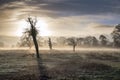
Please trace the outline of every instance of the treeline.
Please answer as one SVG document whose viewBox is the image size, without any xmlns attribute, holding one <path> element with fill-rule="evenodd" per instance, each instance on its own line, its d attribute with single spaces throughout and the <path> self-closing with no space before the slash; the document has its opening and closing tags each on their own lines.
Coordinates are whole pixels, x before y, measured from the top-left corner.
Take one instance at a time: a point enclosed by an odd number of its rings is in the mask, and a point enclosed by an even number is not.
<svg viewBox="0 0 120 80">
<path fill-rule="evenodd" d="M 99 35 L 99 37 L 97 38 L 94 36 L 78 37 L 42 37 L 38 36 L 37 39 L 39 46 L 40 47 L 45 47 L 49 46 L 51 50 L 53 46 L 54 47 L 55 47 L 59 46 L 57 47 L 69 46 L 73 46 L 73 50 L 74 50 L 76 46 L 81 47 L 118 47 L 116 48 L 120 47 L 120 24 L 119 24 L 117 25 L 116 25 L 114 29 L 111 33 L 110 35 L 112 38 L 112 40 L 105 35 Z M 21 37 L 20 42 L 17 43 L 17 46 L 20 47 L 27 47 L 31 48 L 33 46 L 33 42 L 31 37 L 28 36 L 29 30 L 30 29 L 26 29 L 25 34 Z"/>
</svg>

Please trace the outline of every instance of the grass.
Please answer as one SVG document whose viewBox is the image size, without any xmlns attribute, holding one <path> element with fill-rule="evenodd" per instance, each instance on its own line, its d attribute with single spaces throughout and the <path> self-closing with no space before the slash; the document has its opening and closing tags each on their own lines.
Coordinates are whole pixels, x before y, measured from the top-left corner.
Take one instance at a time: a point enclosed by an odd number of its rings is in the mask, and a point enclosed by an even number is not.
<svg viewBox="0 0 120 80">
<path fill-rule="evenodd" d="M 44 65 L 46 68 L 49 78 L 49 80 L 120 80 L 119 73 L 120 75 L 120 52 L 116 51 L 78 51 L 74 53 L 74 52 L 67 50 L 55 50 L 51 51 L 47 50 L 42 50 L 40 51 L 41 53 L 42 61 Z M 0 50 L 0 80 L 38 80 L 39 74 L 38 68 L 37 65 L 36 57 L 34 53 L 34 51 L 24 50 Z"/>
</svg>

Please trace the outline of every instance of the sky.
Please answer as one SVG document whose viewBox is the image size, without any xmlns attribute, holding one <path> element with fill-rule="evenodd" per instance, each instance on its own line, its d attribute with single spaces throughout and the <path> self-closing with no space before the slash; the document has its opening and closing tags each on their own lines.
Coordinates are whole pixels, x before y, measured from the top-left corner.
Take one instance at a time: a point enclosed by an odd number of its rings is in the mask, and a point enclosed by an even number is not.
<svg viewBox="0 0 120 80">
<path fill-rule="evenodd" d="M 86 36 L 91 35 L 110 34 L 114 29 L 115 25 L 119 24 L 120 22 L 120 0 L 0 0 L 0 35 L 15 36 L 21 36 L 25 28 L 29 28 L 30 27 L 28 22 L 26 21 L 29 16 L 36 17 L 38 21 L 36 25 L 37 29 L 39 29 L 39 34 L 42 36 Z"/>
</svg>

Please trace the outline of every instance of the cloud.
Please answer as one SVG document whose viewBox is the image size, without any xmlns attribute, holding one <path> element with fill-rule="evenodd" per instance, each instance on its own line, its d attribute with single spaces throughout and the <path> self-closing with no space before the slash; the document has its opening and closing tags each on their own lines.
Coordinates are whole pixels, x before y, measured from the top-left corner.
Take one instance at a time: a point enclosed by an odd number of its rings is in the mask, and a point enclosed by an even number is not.
<svg viewBox="0 0 120 80">
<path fill-rule="evenodd" d="M 113 0 L 115 1 L 111 0 L 54 0 L 56 1 L 52 0 L 35 0 L 32 2 L 27 4 L 31 6 L 36 6 L 40 8 L 41 9 L 53 11 L 53 13 L 59 12 L 57 13 L 59 13 L 58 16 L 67 16 L 71 15 L 69 16 L 74 15 L 82 15 L 93 14 L 91 15 L 100 14 L 119 14 L 120 12 L 120 10 L 117 8 L 120 7 L 119 2 L 120 4 L 120 1 L 118 0 Z M 42 5 L 42 4 L 46 4 L 47 5 Z"/>
<path fill-rule="evenodd" d="M 91 23 L 87 26 L 98 29 L 103 28 L 101 29 L 106 28 L 111 28 L 112 27 L 113 29 L 113 25 L 108 25 L 96 23 Z"/>
<path fill-rule="evenodd" d="M 98 23 L 90 23 L 88 24 L 87 24 L 86 28 L 83 30 L 86 30 L 89 34 L 96 35 L 105 34 L 110 35 L 114 29 L 114 25 L 110 25 Z"/>
<path fill-rule="evenodd" d="M 0 16 L 1 19 L 0 24 L 1 24 L 0 28 L 5 31 L 10 31 L 5 29 L 4 26 L 12 26 L 11 31 L 11 33 L 15 28 L 15 24 L 12 24 L 26 18 L 29 15 L 37 16 L 39 18 L 44 18 L 46 21 L 47 19 L 47 24 L 49 24 L 48 28 L 54 33 L 52 34 L 61 35 L 84 35 L 105 33 L 109 34 L 112 30 L 113 28 L 113 24 L 115 24 L 120 23 L 120 15 L 119 17 L 120 11 L 120 4 L 119 6 L 120 1 L 118 0 L 1 0 L 0 3 L 0 11 L 1 9 Z M 9 25 L 5 24 L 8 23 L 11 25 Z M 3 33 L 4 35 L 4 32 Z"/>
<path fill-rule="evenodd" d="M 52 31 L 53 35 L 69 36 L 73 35 L 71 36 L 76 36 L 83 35 L 81 36 L 85 35 L 83 36 L 92 35 L 96 35 L 105 34 L 109 34 L 113 31 L 114 27 L 115 26 L 111 25 L 99 23 L 99 20 L 95 20 L 103 17 L 105 18 L 103 19 L 112 19 L 109 17 L 107 18 L 105 15 L 105 17 L 103 16 L 95 17 L 95 19 L 93 18 L 94 19 L 90 19 L 91 16 L 73 16 L 69 17 L 62 17 L 55 19 L 51 18 L 47 18 L 48 21 L 47 22 L 49 26 L 48 27 L 49 30 Z"/>
<path fill-rule="evenodd" d="M 17 6 L 15 6 L 17 2 L 18 3 L 23 2 L 26 6 L 29 6 L 29 8 L 33 7 L 37 7 L 37 8 L 33 10 L 33 11 L 41 13 L 46 13 L 46 15 L 58 17 L 66 16 L 85 15 L 97 15 L 95 14 L 100 15 L 115 14 L 119 15 L 117 14 L 120 14 L 120 4 L 119 6 L 120 1 L 118 0 L 2 0 L 0 3 L 1 4 L 6 5 L 4 4 L 9 4 L 14 2 L 16 3 L 12 6 L 9 6 L 5 8 L 8 9 L 17 9 L 23 6 L 20 6 L 22 5 L 17 4 Z M 40 11 L 43 10 L 42 12 Z M 26 11 L 27 13 L 27 10 Z"/>
</svg>

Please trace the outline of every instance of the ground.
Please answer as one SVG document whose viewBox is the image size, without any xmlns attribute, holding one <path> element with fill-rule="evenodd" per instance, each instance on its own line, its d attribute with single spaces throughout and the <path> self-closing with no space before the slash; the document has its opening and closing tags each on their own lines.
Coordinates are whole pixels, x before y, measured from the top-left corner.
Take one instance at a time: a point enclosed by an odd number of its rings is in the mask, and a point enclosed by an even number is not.
<svg viewBox="0 0 120 80">
<path fill-rule="evenodd" d="M 72 52 L 74 51 L 68 49 L 64 50 L 56 49 L 51 51 L 47 50 L 40 50 L 40 54 L 41 58 L 42 59 L 38 60 L 42 62 L 47 74 L 48 78 L 48 80 L 120 80 L 120 75 L 119 77 L 120 71 L 120 50 L 118 49 L 90 49 L 86 48 L 88 49 L 80 49 L 75 52 Z M 39 72 L 38 63 L 36 57 L 35 52 L 36 51 L 27 49 L 28 50 L 22 49 L 13 49 L 9 50 L 5 49 L 1 49 L 0 52 L 0 80 L 39 80 Z"/>
</svg>

